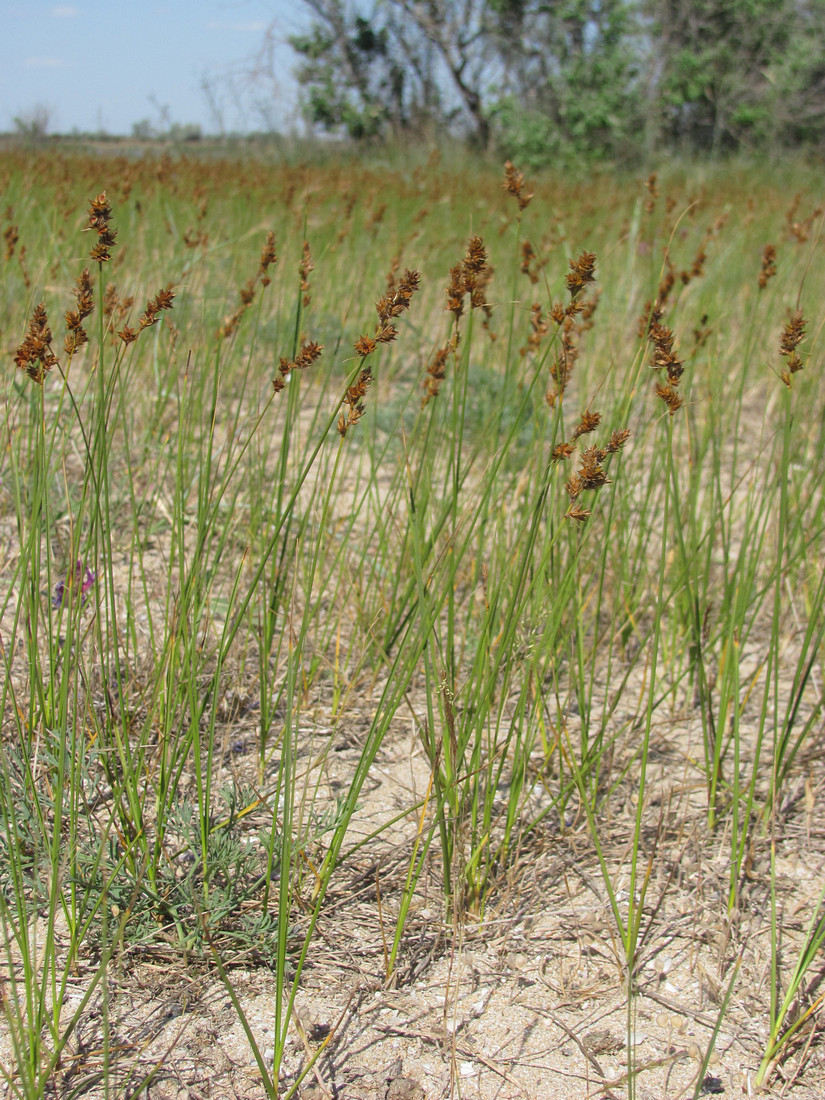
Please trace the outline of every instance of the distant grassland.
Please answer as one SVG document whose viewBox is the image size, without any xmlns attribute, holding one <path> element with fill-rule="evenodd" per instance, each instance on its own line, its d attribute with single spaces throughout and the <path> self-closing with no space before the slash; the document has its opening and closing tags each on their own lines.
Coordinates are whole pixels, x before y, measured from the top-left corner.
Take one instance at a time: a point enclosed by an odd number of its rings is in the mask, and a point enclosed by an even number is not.
<svg viewBox="0 0 825 1100">
<path fill-rule="evenodd" d="M 821 804 L 825 392 L 822 369 L 823 209 L 813 168 L 671 165 L 651 177 L 522 178 L 516 169 L 430 158 L 287 163 L 179 157 L 107 157 L 6 151 L 0 157 L 4 252 L 0 330 L 5 360 L 0 491 L 3 736 L 0 748 L 0 909 L 12 995 L 3 1002 L 16 1047 L 15 1077 L 25 1096 L 41 1096 L 86 1005 L 64 1010 L 60 992 L 81 964 L 97 989 L 118 946 L 163 941 L 210 957 L 231 989 L 227 966 L 239 950 L 273 967 L 279 992 L 274 1061 L 261 1070 L 273 1096 L 290 1015 L 326 893 L 345 864 L 371 764 L 383 743 L 412 722 L 430 769 L 426 797 L 407 808 L 408 865 L 394 892 L 385 959 L 388 975 L 402 964 L 406 913 L 436 851 L 445 916 L 482 921 L 512 859 L 540 830 L 584 823 L 598 859 L 626 969 L 629 1006 L 654 913 L 646 890 L 667 838 L 652 841 L 663 806 L 662 739 L 678 726 L 678 765 L 706 843 L 725 848 L 729 865 L 719 913 L 742 912 L 754 859 L 767 860 L 764 908 L 773 972 L 762 1005 L 769 1032 L 763 1078 L 816 998 L 803 983 L 825 933 L 815 891 L 805 934 L 783 946 L 776 857 L 793 807 Z M 358 765 L 332 778 L 332 754 L 343 735 L 357 738 Z M 606 848 L 606 821 L 627 840 L 618 863 Z M 227 763 L 233 751 L 247 753 L 242 783 Z M 308 916 L 295 940 L 295 907 Z"/>
</svg>

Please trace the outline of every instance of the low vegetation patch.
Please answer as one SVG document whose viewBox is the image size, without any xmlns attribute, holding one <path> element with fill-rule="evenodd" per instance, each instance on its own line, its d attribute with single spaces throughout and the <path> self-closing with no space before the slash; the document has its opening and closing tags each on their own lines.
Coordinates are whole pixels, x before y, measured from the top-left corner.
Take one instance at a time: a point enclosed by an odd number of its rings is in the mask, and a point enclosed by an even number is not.
<svg viewBox="0 0 825 1100">
<path fill-rule="evenodd" d="M 0 621 L 3 732 L 0 741 L 0 974 L 6 1033 L 0 1063 L 9 1096 L 159 1094 L 173 1077 L 206 1095 L 296 1095 L 305 1085 L 340 1096 L 365 1096 L 357 1036 L 400 1040 L 404 1074 L 372 1063 L 374 1095 L 416 1076 L 427 1094 L 671 1097 L 763 1088 L 814 1097 L 825 1079 L 819 1035 L 823 938 L 823 637 L 825 633 L 822 346 L 823 208 L 802 165 L 798 194 L 763 170 L 675 169 L 643 179 L 526 180 L 517 166 L 384 165 L 9 154 L 0 156 L 4 227 Z M 498 1042 L 503 1017 L 522 1037 Z M 369 997 L 397 1015 L 368 1014 Z M 198 1026 L 222 1018 L 211 1040 Z"/>
</svg>

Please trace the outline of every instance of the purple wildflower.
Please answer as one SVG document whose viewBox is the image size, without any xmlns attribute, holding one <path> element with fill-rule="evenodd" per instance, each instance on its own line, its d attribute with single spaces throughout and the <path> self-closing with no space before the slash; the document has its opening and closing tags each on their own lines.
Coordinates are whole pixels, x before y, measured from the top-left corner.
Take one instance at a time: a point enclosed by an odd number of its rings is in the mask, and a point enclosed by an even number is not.
<svg viewBox="0 0 825 1100">
<path fill-rule="evenodd" d="M 74 575 L 68 574 L 65 581 L 60 581 L 55 587 L 55 591 L 52 602 L 54 608 L 58 609 L 62 606 L 67 589 L 73 584 L 81 589 L 81 606 L 85 604 L 89 592 L 95 584 L 97 578 L 95 573 L 87 566 L 84 571 L 82 561 L 78 559 L 75 566 Z"/>
</svg>

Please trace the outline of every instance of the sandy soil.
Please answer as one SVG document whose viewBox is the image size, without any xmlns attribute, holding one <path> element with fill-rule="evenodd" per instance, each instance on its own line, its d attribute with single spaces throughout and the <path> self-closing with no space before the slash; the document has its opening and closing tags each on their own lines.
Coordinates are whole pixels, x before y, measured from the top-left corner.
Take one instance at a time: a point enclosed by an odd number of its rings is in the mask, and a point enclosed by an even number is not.
<svg viewBox="0 0 825 1100">
<path fill-rule="evenodd" d="M 385 959 L 418 820 L 412 812 L 342 866 L 326 899 L 301 984 L 283 1066 L 283 1086 L 295 1081 L 312 1051 L 324 1048 L 298 1095 L 356 1100 L 382 1100 L 627 1097 L 628 1048 L 632 1051 L 639 1100 L 669 1100 L 694 1096 L 703 1057 L 717 1029 L 714 1052 L 703 1073 L 698 1095 L 751 1095 L 767 1032 L 770 963 L 768 849 L 764 840 L 755 847 L 737 911 L 726 917 L 728 838 L 705 833 L 702 793 L 689 765 L 691 737 L 698 736 L 695 715 L 678 715 L 654 738 L 646 850 L 652 869 L 639 953 L 638 994 L 628 1017 L 625 973 L 614 919 L 585 817 L 574 812 L 563 826 L 548 815 L 501 874 L 484 915 L 445 922 L 437 861 L 428 866 L 408 919 L 399 966 L 388 982 Z M 153 1100 L 265 1096 L 256 1061 L 225 987 L 208 960 L 183 956 L 160 939 L 157 944 L 126 950 L 111 968 L 108 993 L 110 1092 L 102 1087 L 102 995 L 88 1004 L 62 1064 L 54 1095 L 121 1096 L 145 1095 Z M 785 804 L 777 864 L 786 974 L 800 946 L 821 877 L 825 843 L 821 806 L 824 768 L 821 756 L 811 753 L 798 797 Z M 427 786 L 427 763 L 410 728 L 399 729 L 384 745 L 365 791 L 352 839 L 416 801 Z M 825 1055 L 815 1015 L 773 1078 L 767 1095 L 812 1100 L 825 1095 Z M 244 968 L 242 959 L 228 972 L 262 1054 L 272 1059 L 276 979 L 265 965 Z M 617 787 L 599 831 L 619 901 L 626 897 L 630 786 Z M 357 756 L 360 731 L 355 717 L 349 738 L 327 757 L 327 790 L 350 771 Z M 254 765 L 251 750 L 228 755 L 228 767 L 240 775 Z M 84 964 L 68 990 L 68 1009 L 83 995 Z M 3 1065 L 14 1064 L 7 1034 L 0 1041 Z M 822 969 L 814 968 L 808 992 L 813 1000 Z M 296 933 L 306 927 L 307 914 L 295 911 Z M 718 1016 L 730 986 L 730 1000 L 720 1025 Z M 238 728 L 227 734 L 239 746 Z"/>
</svg>

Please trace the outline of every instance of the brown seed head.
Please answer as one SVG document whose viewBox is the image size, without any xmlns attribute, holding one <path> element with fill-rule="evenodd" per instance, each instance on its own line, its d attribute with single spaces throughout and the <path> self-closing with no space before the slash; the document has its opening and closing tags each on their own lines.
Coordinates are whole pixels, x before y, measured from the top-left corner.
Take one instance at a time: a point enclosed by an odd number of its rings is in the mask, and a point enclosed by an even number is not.
<svg viewBox="0 0 825 1100">
<path fill-rule="evenodd" d="M 758 285 L 760 289 L 765 289 L 769 280 L 775 276 L 777 272 L 776 261 L 776 248 L 771 244 L 766 244 L 763 250 Z"/>
<path fill-rule="evenodd" d="M 93 312 L 94 306 L 94 293 L 90 273 L 88 268 L 84 268 L 77 280 L 73 293 L 77 303 L 77 311 L 81 321 L 87 317 Z"/>
<path fill-rule="evenodd" d="M 372 338 L 366 335 L 360 335 L 354 345 L 354 349 L 358 355 L 363 359 L 374 352 L 376 348 L 376 341 Z"/>
<path fill-rule="evenodd" d="M 796 310 L 789 318 L 784 327 L 780 343 L 780 355 L 786 359 L 786 369 L 781 372 L 782 381 L 789 387 L 791 383 L 791 376 L 803 369 L 803 363 L 797 352 L 798 347 L 804 339 L 806 322 L 802 310 Z"/>
<path fill-rule="evenodd" d="M 580 333 L 590 330 L 593 326 L 592 318 L 595 313 L 600 301 L 601 292 L 597 290 L 593 293 L 592 297 L 575 299 L 571 301 L 567 308 L 568 315 L 574 307 L 579 315 L 578 325 L 578 329 Z"/>
<path fill-rule="evenodd" d="M 471 272 L 478 274 L 486 268 L 487 264 L 487 254 L 481 236 L 474 236 L 469 241 L 463 264 L 465 272 Z"/>
<path fill-rule="evenodd" d="M 594 447 L 589 447 L 582 454 L 578 475 L 583 489 L 591 490 L 598 489 L 610 482 L 601 463 L 605 453 Z"/>
<path fill-rule="evenodd" d="M 42 386 L 46 375 L 59 361 L 51 349 L 52 333 L 49 326 L 45 305 L 41 303 L 34 308 L 26 337 L 15 353 L 14 360 L 18 369 L 24 370 L 30 378 L 38 384 Z"/>
<path fill-rule="evenodd" d="M 565 483 L 564 487 L 571 502 L 577 499 L 584 487 L 582 480 L 577 474 L 572 474 Z"/>
<path fill-rule="evenodd" d="M 672 386 L 677 386 L 684 371 L 682 363 L 673 350 L 674 336 L 671 330 L 657 322 L 651 325 L 648 339 L 653 345 L 653 351 L 651 357 L 651 365 L 657 369 L 666 369 L 668 381 Z"/>
<path fill-rule="evenodd" d="M 171 286 L 166 288 L 162 288 L 154 297 L 148 301 L 145 311 L 140 317 L 139 322 L 141 330 L 157 323 L 159 313 L 169 310 L 173 308 L 172 304 L 175 294 Z"/>
<path fill-rule="evenodd" d="M 572 437 L 574 440 L 585 434 L 587 434 L 595 430 L 600 423 L 602 418 L 600 413 L 595 412 L 585 411 L 582 415 L 579 424 L 575 430 Z"/>
<path fill-rule="evenodd" d="M 399 296 L 405 299 L 408 304 L 412 296 L 420 287 L 420 273 L 414 269 L 405 269 L 400 281 L 398 290 Z"/>
<path fill-rule="evenodd" d="M 84 269 L 76 281 L 73 293 L 77 303 L 77 309 L 65 312 L 65 319 L 67 332 L 64 338 L 64 349 L 70 357 L 83 346 L 88 343 L 88 337 L 82 325 L 83 320 L 92 313 L 94 306 L 94 297 L 90 274 L 88 269 Z"/>
<path fill-rule="evenodd" d="M 537 258 L 531 242 L 525 239 L 522 244 L 521 249 L 521 260 L 520 271 L 530 279 L 531 283 L 536 284 L 539 278 L 538 273 L 533 270 L 533 263 Z"/>
<path fill-rule="evenodd" d="M 527 346 L 520 349 L 520 354 L 525 355 L 530 351 L 535 353 L 539 351 L 543 339 L 549 331 L 549 321 L 543 317 L 541 305 L 535 302 L 531 307 L 531 315 L 530 320 L 531 330 L 528 337 Z"/>
<path fill-rule="evenodd" d="M 563 304 L 561 303 L 554 303 L 551 307 L 549 315 L 551 319 L 555 324 L 559 325 L 563 324 L 568 315 Z"/>
<path fill-rule="evenodd" d="M 337 429 L 342 438 L 347 434 L 349 428 L 357 424 L 365 412 L 365 406 L 362 401 L 372 381 L 372 374 L 369 367 L 365 367 L 361 372 L 357 381 L 348 390 L 343 401 L 347 407 L 347 411 L 339 416 Z"/>
<path fill-rule="evenodd" d="M 362 370 L 356 382 L 348 389 L 344 400 L 346 404 L 351 406 L 356 405 L 365 397 L 368 389 L 372 381 L 372 373 L 369 367 L 362 368 Z"/>
<path fill-rule="evenodd" d="M 447 300 L 446 309 L 452 312 L 457 319 L 462 315 L 464 306 L 463 301 L 465 292 L 463 268 L 460 264 L 450 268 L 450 282 L 446 290 Z"/>
<path fill-rule="evenodd" d="M 302 347 L 293 362 L 284 357 L 280 357 L 279 363 L 278 374 L 273 381 L 274 392 L 280 392 L 285 386 L 285 379 L 293 369 L 302 370 L 306 369 L 319 358 L 323 350 L 322 345 L 314 342 L 307 342 Z"/>
<path fill-rule="evenodd" d="M 64 348 L 68 356 L 73 356 L 76 351 L 88 342 L 88 337 L 86 331 L 81 327 L 74 329 L 69 329 L 64 338 Z"/>
<path fill-rule="evenodd" d="M 393 282 L 388 288 L 386 293 L 375 303 L 380 325 L 396 317 L 409 308 L 413 294 L 418 290 L 420 282 L 420 275 L 417 271 L 406 269 L 397 285 Z"/>
<path fill-rule="evenodd" d="M 392 323 L 386 323 L 376 327 L 375 340 L 379 343 L 389 343 L 395 340 L 397 335 L 397 327 Z"/>
<path fill-rule="evenodd" d="M 137 340 L 138 332 L 128 326 L 127 326 L 118 332 L 118 336 L 127 346 Z"/>
<path fill-rule="evenodd" d="M 577 259 L 568 261 L 571 271 L 566 277 L 566 284 L 569 292 L 574 299 L 578 296 L 584 287 L 595 280 L 595 269 L 596 257 L 595 253 L 583 251 Z"/>
<path fill-rule="evenodd" d="M 105 190 L 89 202 L 89 217 L 88 228 L 93 229 L 98 231 L 106 226 L 110 220 L 112 215 L 112 210 L 107 198 Z"/>
<path fill-rule="evenodd" d="M 112 315 L 118 303 L 117 289 L 114 283 L 110 283 L 105 287 L 103 302 L 103 312 L 104 316 L 109 317 Z"/>
<path fill-rule="evenodd" d="M 107 262 L 111 259 L 111 254 L 110 249 L 115 243 L 116 231 L 106 229 L 98 234 L 98 243 L 90 250 L 90 259 L 94 262 L 101 264 Z"/>
<path fill-rule="evenodd" d="M 4 238 L 6 245 L 6 260 L 11 259 L 14 254 L 15 248 L 19 238 L 19 233 L 17 225 L 9 225 L 4 231 Z M 12 208 L 9 208 L 9 214 Z"/>
<path fill-rule="evenodd" d="M 457 346 L 457 341 L 450 341 L 448 344 L 436 350 L 429 362 L 426 369 L 426 376 L 423 384 L 425 391 L 422 401 L 422 408 L 439 393 L 441 384 L 446 376 L 446 366 L 449 355 Z"/>
<path fill-rule="evenodd" d="M 111 207 L 104 191 L 95 198 L 90 200 L 87 230 L 93 230 L 97 233 L 98 239 L 97 244 L 91 249 L 90 258 L 94 261 L 100 263 L 107 262 L 111 257 L 110 250 L 116 240 L 116 232 L 108 225 L 112 215 Z"/>
<path fill-rule="evenodd" d="M 665 403 L 671 416 L 682 406 L 683 400 L 677 391 L 669 384 L 656 383 L 655 388 L 656 395 L 662 399 Z"/>
<path fill-rule="evenodd" d="M 323 350 L 323 346 L 316 342 L 308 342 L 303 345 L 295 359 L 293 365 L 295 369 L 303 370 L 307 368 L 320 358 Z"/>
<path fill-rule="evenodd" d="M 630 437 L 631 433 L 630 429 L 621 429 L 612 431 L 610 440 L 606 448 L 607 453 L 615 453 L 621 450 Z"/>
<path fill-rule="evenodd" d="M 251 278 L 239 289 L 239 299 L 242 308 L 248 308 L 254 300 L 255 294 L 255 279 Z"/>
<path fill-rule="evenodd" d="M 534 195 L 525 191 L 525 180 L 522 172 L 515 168 L 515 166 L 508 160 L 504 165 L 505 176 L 504 189 L 516 198 L 518 205 L 519 212 L 522 212 L 529 204 Z"/>
<path fill-rule="evenodd" d="M 700 246 L 694 258 L 690 271 L 691 278 L 699 278 L 704 272 L 704 265 L 707 258 L 705 248 Z"/>
<path fill-rule="evenodd" d="M 551 456 L 551 461 L 556 463 L 562 460 L 568 459 L 574 452 L 574 445 L 570 442 L 562 442 L 555 447 Z"/>
<path fill-rule="evenodd" d="M 793 357 L 797 348 L 804 338 L 806 321 L 801 310 L 797 310 L 790 317 L 784 326 L 783 333 L 780 343 L 780 354 L 787 358 Z"/>
<path fill-rule="evenodd" d="M 270 231 L 267 236 L 265 243 L 262 249 L 259 266 L 258 276 L 263 286 L 268 286 L 271 282 L 271 278 L 268 273 L 269 267 L 277 262 L 277 257 L 274 232 Z"/>
</svg>

